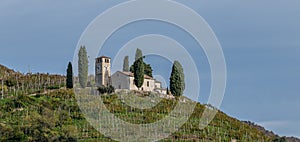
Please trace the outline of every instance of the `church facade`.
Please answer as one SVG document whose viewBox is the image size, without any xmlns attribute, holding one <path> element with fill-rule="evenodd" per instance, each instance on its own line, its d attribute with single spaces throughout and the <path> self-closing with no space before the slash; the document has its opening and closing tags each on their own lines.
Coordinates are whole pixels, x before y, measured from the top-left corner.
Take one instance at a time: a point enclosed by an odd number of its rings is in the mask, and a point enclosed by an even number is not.
<svg viewBox="0 0 300 142">
<path fill-rule="evenodd" d="M 118 71 L 111 75 L 111 60 L 110 58 L 105 56 L 100 56 L 102 57 L 96 58 L 95 67 L 95 72 L 96 76 L 95 77 L 96 85 L 99 86 L 103 85 L 104 86 L 111 85 L 117 90 L 138 90 L 138 89 L 134 83 L 134 74 L 130 72 L 128 72 Z M 145 91 L 152 92 L 156 92 L 161 94 L 165 94 L 167 93 L 166 89 L 162 88 L 161 82 L 158 81 L 151 77 L 147 75 L 144 75 L 144 82 L 140 90 Z"/>
</svg>

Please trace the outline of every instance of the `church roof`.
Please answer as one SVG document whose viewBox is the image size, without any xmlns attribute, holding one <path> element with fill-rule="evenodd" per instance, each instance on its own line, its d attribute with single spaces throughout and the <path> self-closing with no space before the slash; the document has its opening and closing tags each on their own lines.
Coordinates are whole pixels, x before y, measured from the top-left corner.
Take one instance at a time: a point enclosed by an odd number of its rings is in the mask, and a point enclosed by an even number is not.
<svg viewBox="0 0 300 142">
<path fill-rule="evenodd" d="M 131 72 L 124 72 L 118 71 L 121 73 L 125 75 L 130 77 L 134 77 L 134 74 Z M 147 79 L 153 79 L 153 78 L 147 75 L 144 75 L 144 78 Z"/>
</svg>

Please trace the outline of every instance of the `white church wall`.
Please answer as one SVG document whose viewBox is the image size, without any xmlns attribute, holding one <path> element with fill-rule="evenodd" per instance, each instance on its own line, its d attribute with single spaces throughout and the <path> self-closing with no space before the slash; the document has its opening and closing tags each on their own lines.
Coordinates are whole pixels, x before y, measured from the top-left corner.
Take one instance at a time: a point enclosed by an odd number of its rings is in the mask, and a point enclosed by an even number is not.
<svg viewBox="0 0 300 142">
<path fill-rule="evenodd" d="M 161 83 L 159 82 L 155 82 L 155 88 L 161 88 Z"/>
<path fill-rule="evenodd" d="M 120 72 L 117 72 L 111 76 L 111 80 L 112 86 L 116 89 L 125 89 L 129 90 L 130 84 L 129 86 L 130 81 L 129 83 L 129 78 L 125 75 Z"/>
<path fill-rule="evenodd" d="M 154 91 L 155 87 L 155 81 L 152 79 L 144 79 L 144 82 L 141 88 L 139 89 L 145 91 L 150 91 L 150 92 Z M 134 77 L 130 77 L 130 90 L 138 90 L 138 89 L 134 83 Z"/>
</svg>

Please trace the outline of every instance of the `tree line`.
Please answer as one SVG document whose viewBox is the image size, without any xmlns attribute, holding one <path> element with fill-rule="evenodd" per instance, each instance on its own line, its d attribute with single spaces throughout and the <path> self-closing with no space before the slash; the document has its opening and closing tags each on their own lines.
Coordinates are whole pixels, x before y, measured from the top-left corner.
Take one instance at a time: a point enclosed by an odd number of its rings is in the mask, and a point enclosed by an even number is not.
<svg viewBox="0 0 300 142">
<path fill-rule="evenodd" d="M 135 60 L 133 64 L 130 68 L 130 73 L 131 71 L 134 75 L 134 84 L 140 89 L 142 86 L 144 82 L 144 75 L 149 75 L 147 76 L 153 77 L 152 74 L 152 68 L 150 64 L 146 64 L 143 60 L 145 57 L 140 49 L 137 49 L 136 52 L 135 56 Z M 171 74 L 170 77 L 170 91 L 167 87 L 168 93 L 168 94 L 172 94 L 175 96 L 182 96 L 185 89 L 185 82 L 184 71 L 182 66 L 179 61 L 174 61 Z M 127 56 L 125 56 L 123 66 L 123 71 L 128 71 L 129 67 L 129 57 Z"/>
</svg>

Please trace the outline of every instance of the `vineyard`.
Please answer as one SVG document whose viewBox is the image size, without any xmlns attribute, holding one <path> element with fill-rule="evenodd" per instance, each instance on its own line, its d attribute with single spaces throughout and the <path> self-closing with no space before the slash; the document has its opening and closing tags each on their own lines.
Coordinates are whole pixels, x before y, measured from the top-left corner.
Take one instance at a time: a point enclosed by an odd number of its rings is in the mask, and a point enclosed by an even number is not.
<svg viewBox="0 0 300 142">
<path fill-rule="evenodd" d="M 0 86 L 0 94 L 2 98 L 8 97 L 13 94 L 15 95 L 18 94 L 24 94 L 45 93 L 49 90 L 58 89 L 62 87 L 65 87 L 65 77 L 60 75 L 54 75 L 41 73 L 37 73 L 33 74 L 31 73 L 23 74 L 19 72 L 16 72 L 1 65 L 0 66 L 0 81 L 4 81 L 3 82 Z"/>
<path fill-rule="evenodd" d="M 97 131 L 88 123 L 78 107 L 73 90 L 57 90 L 47 94 L 38 94 L 34 96 L 20 95 L 16 95 L 9 98 L 2 99 L 0 102 L 0 133 L 1 141 L 17 140 L 18 141 L 112 141 L 111 139 L 106 137 Z M 234 139 L 244 141 L 271 141 L 275 136 L 268 136 L 247 124 L 230 117 L 221 112 L 218 112 L 214 120 L 203 130 L 199 129 L 200 117 L 204 109 L 204 106 L 198 103 L 192 116 L 178 131 L 162 141 L 181 141 L 188 140 L 193 141 L 197 140 L 202 141 L 230 141 Z M 142 123 L 150 123 L 162 118 L 172 109 L 176 103 L 176 100 L 164 100 L 156 107 L 150 110 L 140 110 L 126 106 L 118 99 L 117 95 L 107 95 L 102 97 L 107 108 L 118 117 L 126 121 L 139 124 Z"/>
<path fill-rule="evenodd" d="M 85 117 L 81 110 L 84 106 L 80 109 L 74 94 L 74 90 L 64 89 L 65 80 L 65 76 L 44 74 L 21 74 L 0 66 L 0 69 L 3 81 L 3 93 L 0 102 L 0 141 L 92 141 L 114 141 L 105 136 L 92 127 Z M 218 111 L 214 119 L 208 126 L 203 129 L 198 128 L 201 122 L 200 118 L 204 110 L 207 106 L 197 103 L 185 98 L 186 103 L 196 103 L 195 108 L 191 116 L 186 123 L 179 128 L 176 132 L 161 141 L 201 141 L 205 142 L 210 141 L 231 141 L 235 140 L 240 141 L 277 141 L 278 137 L 275 135 L 268 135 L 249 124 L 228 116 L 224 112 Z M 136 93 L 130 92 L 122 94 L 109 94 L 98 96 L 86 96 L 95 98 L 100 97 L 108 110 L 117 117 L 127 122 L 135 124 L 144 124 L 156 122 L 162 119 L 172 112 L 175 106 L 181 100 L 163 98 L 157 102 L 157 105 L 149 109 L 139 109 L 126 105 L 120 96 L 131 98 Z M 97 107 L 91 103 L 86 104 L 91 110 L 95 111 Z M 107 126 L 102 126 L 117 130 L 119 125 L 108 126 L 109 122 L 107 122 Z M 152 97 L 151 94 L 140 94 L 143 96 Z"/>
</svg>

